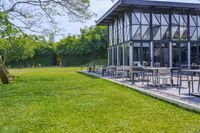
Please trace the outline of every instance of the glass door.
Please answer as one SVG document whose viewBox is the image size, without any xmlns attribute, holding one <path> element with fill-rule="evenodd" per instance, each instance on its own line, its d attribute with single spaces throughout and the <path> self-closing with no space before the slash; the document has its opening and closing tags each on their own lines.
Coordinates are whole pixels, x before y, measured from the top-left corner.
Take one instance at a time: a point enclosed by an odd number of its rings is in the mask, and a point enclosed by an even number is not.
<svg viewBox="0 0 200 133">
<path fill-rule="evenodd" d="M 134 66 L 136 66 L 140 64 L 141 64 L 141 43 L 134 43 L 133 47 L 133 51 L 134 57 L 133 55 L 134 59 Z"/>
<path fill-rule="evenodd" d="M 150 47 L 149 43 L 142 43 L 142 65 L 145 66 L 150 66 Z"/>
<path fill-rule="evenodd" d="M 188 64 L 188 60 L 187 62 L 188 59 L 187 52 L 188 54 L 187 50 L 188 51 L 187 45 L 188 47 L 187 43 L 180 43 L 180 48 L 181 56 L 180 54 L 181 61 L 181 65 L 186 65 L 187 67 Z"/>
<path fill-rule="evenodd" d="M 169 45 L 168 44 L 170 43 L 162 43 L 161 46 L 161 54 L 162 52 L 161 57 L 161 66 L 165 67 L 169 67 Z"/>
<path fill-rule="evenodd" d="M 173 62 L 172 63 L 174 67 L 179 67 L 180 65 L 180 56 L 179 43 L 176 42 L 176 43 L 171 44 L 173 45 L 172 50 L 172 60 Z"/>
<path fill-rule="evenodd" d="M 199 54 L 200 50 L 200 45 L 197 43 L 191 43 L 191 56 L 190 54 L 191 58 L 191 64 L 194 65 L 199 64 L 200 62 L 200 52 Z"/>
<path fill-rule="evenodd" d="M 154 58 L 154 66 L 159 67 L 161 66 L 161 50 L 160 43 L 156 43 L 155 41 L 154 46 L 154 52 L 153 50 Z"/>
</svg>

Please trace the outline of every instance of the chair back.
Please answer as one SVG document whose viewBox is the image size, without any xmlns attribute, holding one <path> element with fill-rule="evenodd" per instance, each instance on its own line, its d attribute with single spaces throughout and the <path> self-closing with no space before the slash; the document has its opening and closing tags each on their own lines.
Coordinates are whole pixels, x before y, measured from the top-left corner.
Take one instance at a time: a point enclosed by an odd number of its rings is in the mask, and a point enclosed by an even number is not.
<svg viewBox="0 0 200 133">
<path fill-rule="evenodd" d="M 160 62 L 155 62 L 154 65 L 156 67 L 160 67 L 160 65 L 161 67 Z"/>
<path fill-rule="evenodd" d="M 138 67 L 134 66 L 133 68 L 132 66 L 130 70 L 133 72 L 140 72 L 144 70 L 142 67 Z"/>
<path fill-rule="evenodd" d="M 171 74 L 171 69 L 165 68 L 167 69 L 158 69 L 158 74 L 161 75 L 165 75 L 170 76 Z"/>
</svg>

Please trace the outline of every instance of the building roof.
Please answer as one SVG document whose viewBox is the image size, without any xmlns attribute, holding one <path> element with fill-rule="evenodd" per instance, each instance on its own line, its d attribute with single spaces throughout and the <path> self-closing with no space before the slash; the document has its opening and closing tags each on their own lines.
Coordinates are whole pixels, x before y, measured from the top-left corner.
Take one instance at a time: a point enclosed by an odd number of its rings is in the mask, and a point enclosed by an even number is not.
<svg viewBox="0 0 200 133">
<path fill-rule="evenodd" d="M 163 11 L 167 11 L 171 10 L 176 11 L 188 11 L 196 13 L 200 13 L 200 3 L 196 2 L 192 0 L 189 2 L 188 2 L 185 0 L 180 1 L 174 0 L 167 1 L 161 0 L 119 0 L 97 21 L 97 25 L 108 25 L 111 21 L 112 20 L 124 11 L 132 7 L 136 9 L 142 9 L 149 10 L 151 9 Z"/>
</svg>

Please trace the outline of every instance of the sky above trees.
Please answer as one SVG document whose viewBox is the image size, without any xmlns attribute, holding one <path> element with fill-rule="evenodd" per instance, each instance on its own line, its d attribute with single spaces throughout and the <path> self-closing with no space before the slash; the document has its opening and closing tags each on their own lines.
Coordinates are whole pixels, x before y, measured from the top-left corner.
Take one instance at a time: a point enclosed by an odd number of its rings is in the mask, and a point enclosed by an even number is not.
<svg viewBox="0 0 200 133">
<path fill-rule="evenodd" d="M 108 10 L 110 9 L 115 2 L 113 2 L 110 0 L 91 0 L 91 7 L 90 7 L 92 11 L 94 11 L 96 14 L 97 15 L 90 20 L 85 23 L 75 22 L 70 22 L 68 21 L 70 20 L 65 17 L 58 17 L 57 20 L 59 24 L 59 27 L 64 30 L 61 35 L 60 35 L 55 38 L 57 42 L 60 39 L 64 38 L 70 34 L 79 34 L 80 32 L 80 28 L 84 28 L 85 26 L 89 27 L 90 26 L 95 25 L 95 20 L 97 20 Z"/>
</svg>

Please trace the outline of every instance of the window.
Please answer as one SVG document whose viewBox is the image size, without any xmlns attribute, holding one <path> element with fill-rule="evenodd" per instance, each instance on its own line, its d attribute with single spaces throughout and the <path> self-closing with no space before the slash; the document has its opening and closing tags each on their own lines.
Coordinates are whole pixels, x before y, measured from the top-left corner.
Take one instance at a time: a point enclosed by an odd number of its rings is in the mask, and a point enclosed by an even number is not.
<svg viewBox="0 0 200 133">
<path fill-rule="evenodd" d="M 124 16 L 124 39 L 125 41 L 129 41 L 130 39 L 130 17 L 129 13 L 125 13 Z"/>
<path fill-rule="evenodd" d="M 122 16 L 119 20 L 118 18 L 118 27 L 119 39 L 119 43 L 122 43 L 123 41 L 123 19 Z"/>
<path fill-rule="evenodd" d="M 114 38 L 114 44 L 115 46 L 118 42 L 117 27 L 118 29 L 117 24 L 117 18 L 114 22 L 113 32 Z"/>
<path fill-rule="evenodd" d="M 111 23 L 109 26 L 109 46 L 112 46 L 113 44 L 113 27 Z"/>
<path fill-rule="evenodd" d="M 135 40 L 149 40 L 150 38 L 150 14 L 148 13 L 133 12 L 132 15 L 132 38 Z"/>
<path fill-rule="evenodd" d="M 170 35 L 169 37 L 169 15 L 167 14 L 152 14 L 153 31 L 153 40 L 165 40 L 169 39 Z"/>
</svg>

